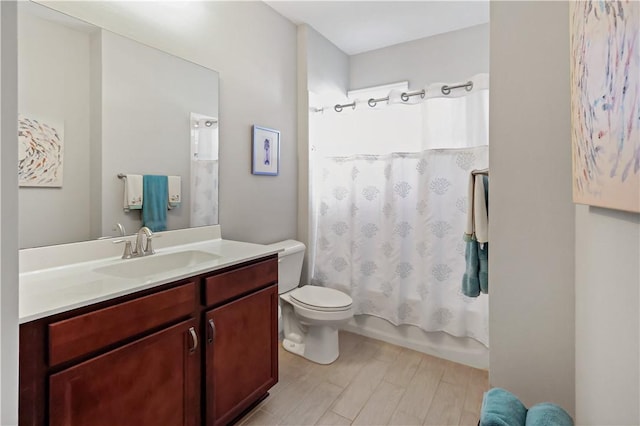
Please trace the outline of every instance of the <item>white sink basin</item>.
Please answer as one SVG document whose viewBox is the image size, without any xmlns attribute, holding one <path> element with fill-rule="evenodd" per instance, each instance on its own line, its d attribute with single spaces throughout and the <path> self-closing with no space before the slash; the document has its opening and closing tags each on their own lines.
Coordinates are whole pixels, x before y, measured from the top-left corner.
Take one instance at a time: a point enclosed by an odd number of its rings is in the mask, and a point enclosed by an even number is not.
<svg viewBox="0 0 640 426">
<path fill-rule="evenodd" d="M 167 272 L 178 269 L 195 266 L 204 263 L 219 259 L 221 256 L 197 250 L 187 250 L 183 251 L 158 255 L 151 255 L 139 258 L 123 260 L 119 263 L 94 269 L 95 272 L 123 278 L 141 278 Z"/>
</svg>

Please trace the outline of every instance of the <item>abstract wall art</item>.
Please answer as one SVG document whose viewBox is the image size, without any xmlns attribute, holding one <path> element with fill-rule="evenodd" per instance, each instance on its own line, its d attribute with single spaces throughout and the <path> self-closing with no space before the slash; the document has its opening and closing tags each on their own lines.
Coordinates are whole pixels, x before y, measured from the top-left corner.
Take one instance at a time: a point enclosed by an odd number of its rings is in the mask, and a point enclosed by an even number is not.
<svg viewBox="0 0 640 426">
<path fill-rule="evenodd" d="M 63 180 L 63 157 L 64 147 L 63 134 L 64 126 L 60 124 L 54 124 L 50 120 L 44 121 L 27 115 L 19 114 L 18 119 L 19 160 L 18 166 L 19 187 L 61 187 Z"/>
<path fill-rule="evenodd" d="M 636 0 L 614 1 L 570 1 L 571 85 L 572 156 L 573 162 L 573 202 L 640 213 L 640 3 Z"/>
<path fill-rule="evenodd" d="M 277 176 L 279 172 L 280 150 L 280 131 L 255 125 L 253 126 L 252 149 L 252 174 L 257 175 L 264 175 Z"/>
</svg>

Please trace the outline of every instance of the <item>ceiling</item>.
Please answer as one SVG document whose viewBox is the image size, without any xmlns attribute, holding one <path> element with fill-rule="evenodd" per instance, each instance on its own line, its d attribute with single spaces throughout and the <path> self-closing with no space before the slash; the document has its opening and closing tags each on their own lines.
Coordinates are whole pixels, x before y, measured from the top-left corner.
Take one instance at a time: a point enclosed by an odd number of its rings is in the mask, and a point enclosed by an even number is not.
<svg viewBox="0 0 640 426">
<path fill-rule="evenodd" d="M 489 22 L 489 0 L 463 1 L 439 1 L 264 1 L 272 8 L 295 24 L 308 24 L 348 55 L 352 55 L 434 35 Z"/>
</svg>

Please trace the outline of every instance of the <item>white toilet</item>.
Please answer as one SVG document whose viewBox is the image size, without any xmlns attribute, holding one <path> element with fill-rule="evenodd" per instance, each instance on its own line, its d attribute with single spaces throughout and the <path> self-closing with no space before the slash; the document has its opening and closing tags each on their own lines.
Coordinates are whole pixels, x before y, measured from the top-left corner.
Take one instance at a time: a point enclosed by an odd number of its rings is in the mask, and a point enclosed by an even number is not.
<svg viewBox="0 0 640 426">
<path fill-rule="evenodd" d="M 353 316 L 351 297 L 340 291 L 323 287 L 307 285 L 298 288 L 303 263 L 305 246 L 300 242 L 293 240 L 287 240 L 269 245 L 276 249 L 284 249 L 279 253 L 278 286 L 284 332 L 283 348 L 289 351 L 320 364 L 329 364 L 336 360 L 339 354 L 338 335 L 339 326 L 349 321 Z"/>
</svg>

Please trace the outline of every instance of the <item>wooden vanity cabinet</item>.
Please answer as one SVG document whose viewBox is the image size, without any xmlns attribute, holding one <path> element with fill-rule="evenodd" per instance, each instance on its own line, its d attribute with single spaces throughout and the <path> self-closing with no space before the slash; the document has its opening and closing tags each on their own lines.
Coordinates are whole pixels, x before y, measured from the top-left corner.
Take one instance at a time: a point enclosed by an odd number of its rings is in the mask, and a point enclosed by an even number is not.
<svg viewBox="0 0 640 426">
<path fill-rule="evenodd" d="M 205 412 L 208 426 L 227 424 L 264 395 L 278 380 L 277 347 L 278 332 L 277 321 L 271 319 L 277 317 L 278 301 L 277 285 L 271 286 L 209 311 L 205 315 L 207 333 L 204 349 L 205 354 L 206 388 L 205 393 L 206 407 Z"/>
<path fill-rule="evenodd" d="M 272 256 L 189 279 L 23 324 L 20 328 L 20 371 L 19 426 L 114 426 L 190 426 L 227 424 L 264 396 L 277 381 L 277 254 Z"/>
<path fill-rule="evenodd" d="M 198 417 L 199 359 L 192 335 L 197 325 L 194 319 L 183 322 L 54 374 L 49 377 L 50 426 L 82 425 L 103 426 L 126 425 L 137 425 L 196 426 Z"/>
<path fill-rule="evenodd" d="M 206 341 L 203 345 L 205 378 L 204 400 L 205 404 L 204 416 L 207 426 L 226 425 L 265 395 L 269 388 L 276 384 L 278 379 L 278 326 L 277 322 L 278 296 L 277 288 L 278 270 L 277 256 L 248 266 L 230 270 L 205 278 L 204 313 Z"/>
</svg>

